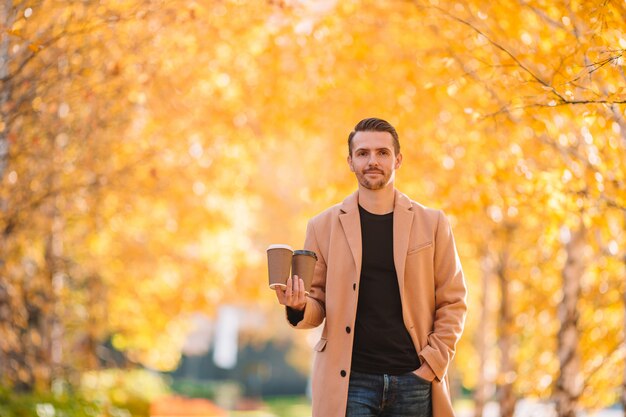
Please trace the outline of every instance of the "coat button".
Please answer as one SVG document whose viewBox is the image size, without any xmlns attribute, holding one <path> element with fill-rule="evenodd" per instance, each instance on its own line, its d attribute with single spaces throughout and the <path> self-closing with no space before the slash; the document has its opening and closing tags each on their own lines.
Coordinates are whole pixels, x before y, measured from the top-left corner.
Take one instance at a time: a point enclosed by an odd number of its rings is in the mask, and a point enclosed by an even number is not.
<svg viewBox="0 0 626 417">
<path fill-rule="evenodd" d="M 348 326 L 347 325 L 346 329 L 345 329 L 348 334 L 351 332 L 351 328 Z"/>
<path fill-rule="evenodd" d="M 340 374 L 343 378 L 344 377 L 346 376 L 346 372 L 345 370 L 341 370 Z"/>
<path fill-rule="evenodd" d="M 354 283 L 353 286 L 353 290 L 356 290 L 356 283 Z"/>
</svg>

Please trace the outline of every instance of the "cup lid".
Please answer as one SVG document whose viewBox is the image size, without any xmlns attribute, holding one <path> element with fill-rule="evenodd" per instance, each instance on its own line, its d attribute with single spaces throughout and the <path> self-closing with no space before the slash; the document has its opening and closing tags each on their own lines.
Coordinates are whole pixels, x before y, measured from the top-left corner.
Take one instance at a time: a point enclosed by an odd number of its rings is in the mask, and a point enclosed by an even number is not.
<svg viewBox="0 0 626 417">
<path fill-rule="evenodd" d="M 289 245 L 283 244 L 272 244 L 268 246 L 267 250 L 274 249 L 287 249 L 291 251 L 293 251 L 293 250 Z"/>
<path fill-rule="evenodd" d="M 317 256 L 315 252 L 314 251 L 306 250 L 295 250 L 294 252 L 294 256 L 297 255 L 302 255 L 311 256 L 315 258 L 317 261 Z"/>
</svg>

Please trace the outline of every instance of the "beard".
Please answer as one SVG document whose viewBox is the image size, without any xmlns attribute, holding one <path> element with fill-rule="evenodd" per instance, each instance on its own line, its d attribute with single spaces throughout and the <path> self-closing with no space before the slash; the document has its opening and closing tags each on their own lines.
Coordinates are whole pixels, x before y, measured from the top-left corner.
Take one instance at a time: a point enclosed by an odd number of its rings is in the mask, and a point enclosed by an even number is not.
<svg viewBox="0 0 626 417">
<path fill-rule="evenodd" d="M 381 174 L 374 178 L 369 178 L 366 174 L 372 170 L 368 171 L 362 172 L 356 174 L 359 184 L 365 188 L 373 191 L 381 189 L 385 187 L 389 182 L 390 178 L 390 174 L 386 173 L 381 170 L 373 171 Z"/>
</svg>

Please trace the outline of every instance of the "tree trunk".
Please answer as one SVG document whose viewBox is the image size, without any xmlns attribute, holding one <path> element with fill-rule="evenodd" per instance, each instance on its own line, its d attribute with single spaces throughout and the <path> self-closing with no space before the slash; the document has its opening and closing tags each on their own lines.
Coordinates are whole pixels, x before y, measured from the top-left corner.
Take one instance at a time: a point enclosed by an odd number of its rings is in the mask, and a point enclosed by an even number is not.
<svg viewBox="0 0 626 417">
<path fill-rule="evenodd" d="M 498 275 L 501 294 L 501 300 L 498 326 L 499 330 L 499 345 L 501 357 L 500 368 L 498 382 L 498 397 L 501 417 L 513 417 L 516 403 L 513 391 L 513 382 L 515 378 L 515 373 L 512 360 L 512 332 L 510 327 L 513 319 L 511 312 L 509 285 L 504 271 L 500 271 Z"/>
<path fill-rule="evenodd" d="M 46 270 L 49 286 L 51 291 L 48 298 L 47 313 L 43 324 L 45 333 L 47 362 L 43 364 L 49 369 L 46 376 L 49 382 L 60 374 L 63 351 L 62 347 L 64 328 L 62 320 L 63 315 L 61 298 L 67 275 L 64 259 L 64 247 L 63 243 L 65 223 L 63 214 L 62 199 L 60 195 L 56 194 L 50 200 L 46 209 L 49 220 L 50 228 L 45 250 Z M 49 170 L 48 185 L 51 191 L 59 188 L 57 168 L 63 165 L 63 147 L 56 139 L 52 139 L 52 157 Z"/>
<path fill-rule="evenodd" d="M 42 375 L 44 380 L 52 381 L 53 378 L 59 374 L 61 368 L 62 352 L 63 326 L 61 319 L 63 317 L 62 306 L 60 302 L 61 294 L 65 285 L 66 275 L 62 257 L 63 255 L 63 234 L 64 224 L 62 216 L 57 206 L 58 197 L 54 197 L 51 203 L 51 228 L 46 247 L 46 272 L 48 276 L 49 284 L 51 292 L 48 298 L 48 308 L 46 316 L 42 322 L 46 342 L 45 351 L 45 361 L 43 365 L 47 367 L 48 371 L 46 375 Z"/>
<path fill-rule="evenodd" d="M 564 229 L 562 239 L 564 243 L 567 256 L 566 263 L 562 272 L 563 298 L 558 308 L 558 314 L 561 325 L 558 334 L 558 357 L 560 365 L 560 372 L 556 384 L 555 395 L 558 417 L 575 417 L 578 407 L 578 400 L 583 388 L 583 381 L 580 372 L 580 359 L 578 351 L 579 339 L 577 302 L 580 296 L 581 284 L 584 267 L 585 230 L 582 220 L 576 230 Z"/>
<path fill-rule="evenodd" d="M 13 19 L 13 9 L 12 0 L 5 0 L 0 3 L 0 26 L 4 32 L 0 38 L 0 179 L 3 178 L 8 162 L 8 154 L 9 146 L 7 133 L 8 127 L 6 126 L 7 116 L 5 109 L 10 96 L 10 87 L 6 81 L 2 81 L 9 73 L 9 37 L 6 32 L 6 28 L 11 28 Z"/>
<path fill-rule="evenodd" d="M 621 401 L 622 406 L 625 417 L 626 417 L 626 365 L 624 369 L 622 386 Z M 626 335 L 626 292 L 624 292 L 622 296 L 623 298 L 624 320 L 624 331 Z M 623 229 L 626 233 L 626 210 L 624 210 L 623 217 L 624 217 L 623 222 Z M 623 258 L 625 270 L 624 276 L 626 277 L 626 253 L 624 253 Z M 623 343 L 623 349 L 626 349 L 626 339 Z"/>
<path fill-rule="evenodd" d="M 10 89 L 6 82 L 0 81 L 0 184 L 3 178 L 8 162 L 8 154 L 9 146 L 6 123 L 7 117 L 5 110 L 9 97 Z M 11 313 L 10 308 L 10 297 L 5 269 L 5 257 L 7 250 L 5 230 L 0 230 L 0 322 L 5 323 L 9 323 Z M 9 36 L 5 32 L 0 36 L 0 80 L 5 78 L 9 72 Z M 12 0 L 0 0 L 0 26 L 3 32 L 12 26 Z M 0 385 L 4 384 L 8 371 L 9 362 L 8 357 L 4 351 L 0 348 Z M 7 202 L 0 198 L 0 217 L 5 215 L 7 208 Z"/>
<path fill-rule="evenodd" d="M 479 368 L 478 369 L 478 378 L 474 395 L 474 416 L 479 417 L 483 416 L 485 406 L 488 399 L 493 393 L 493 388 L 491 376 L 487 375 L 487 368 L 489 357 L 489 347 L 492 340 L 491 330 L 493 327 L 491 323 L 492 314 L 488 300 L 494 299 L 491 295 L 491 280 L 494 273 L 494 262 L 486 252 L 482 257 L 481 264 L 482 280 L 481 306 L 479 326 L 477 330 L 476 339 L 476 346 L 478 353 Z"/>
<path fill-rule="evenodd" d="M 612 119 L 620 126 L 620 134 L 623 146 L 626 147 L 626 121 L 620 111 L 620 106 L 614 105 L 610 107 Z M 621 398 L 621 402 L 624 415 L 626 417 L 626 367 L 625 365 L 623 376 Z M 626 335 L 626 291 L 623 295 L 624 321 L 624 331 Z M 622 209 L 623 213 L 623 229 L 626 233 L 626 209 Z M 626 252 L 623 255 L 623 260 L 625 268 L 624 276 L 626 277 Z M 623 349 L 626 349 L 626 340 L 623 344 Z M 626 75 L 622 77 L 626 80 Z"/>
<path fill-rule="evenodd" d="M 513 325 L 512 302 L 510 294 L 509 278 L 507 273 L 509 266 L 509 255 L 507 244 L 511 239 L 512 231 L 511 227 L 505 226 L 504 247 L 501 253 L 497 273 L 500 291 L 500 306 L 498 322 L 499 346 L 501 358 L 499 373 L 497 380 L 498 398 L 501 417 L 513 417 L 516 405 L 516 400 L 513 389 L 513 382 L 515 381 L 516 375 L 512 356 L 513 336 Z"/>
</svg>

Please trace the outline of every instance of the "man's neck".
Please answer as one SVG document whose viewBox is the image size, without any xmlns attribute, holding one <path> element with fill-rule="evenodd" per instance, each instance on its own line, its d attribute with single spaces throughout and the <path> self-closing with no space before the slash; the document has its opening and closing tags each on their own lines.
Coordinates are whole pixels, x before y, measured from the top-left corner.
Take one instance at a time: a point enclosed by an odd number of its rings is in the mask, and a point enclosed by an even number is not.
<svg viewBox="0 0 626 417">
<path fill-rule="evenodd" d="M 392 212 L 394 208 L 395 196 L 395 191 L 393 185 L 391 184 L 383 189 L 375 190 L 370 190 L 363 187 L 359 187 L 358 204 L 370 213 L 380 215 Z"/>
</svg>

